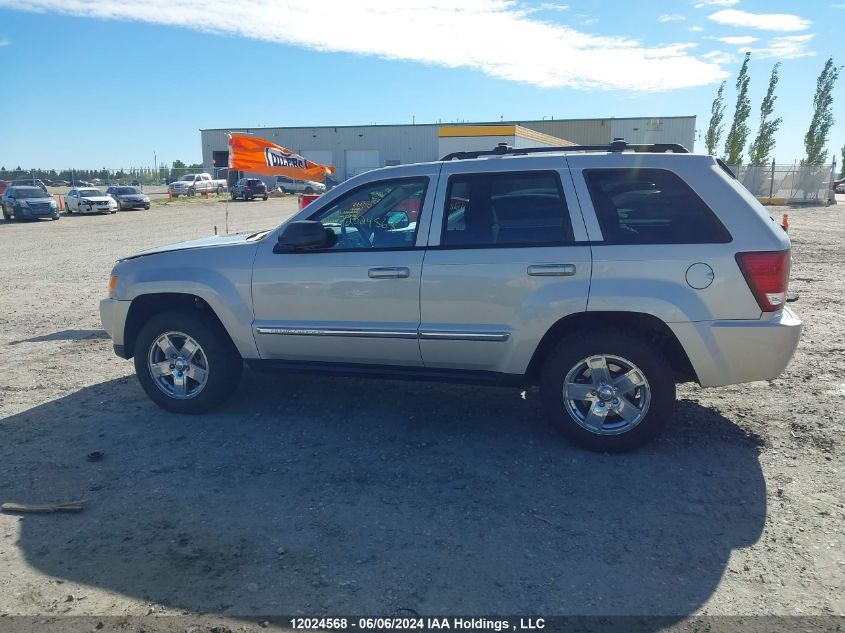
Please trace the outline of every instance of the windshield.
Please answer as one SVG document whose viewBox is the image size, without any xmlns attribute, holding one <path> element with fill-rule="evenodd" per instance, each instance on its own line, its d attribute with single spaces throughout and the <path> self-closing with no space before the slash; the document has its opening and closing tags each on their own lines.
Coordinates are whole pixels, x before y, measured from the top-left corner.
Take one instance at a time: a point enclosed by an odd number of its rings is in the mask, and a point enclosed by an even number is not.
<svg viewBox="0 0 845 633">
<path fill-rule="evenodd" d="M 81 189 L 78 194 L 82 197 L 89 197 L 104 196 L 103 192 L 97 189 Z"/>
<path fill-rule="evenodd" d="M 137 194 L 141 192 L 135 187 L 117 187 L 115 192 L 119 195 L 126 195 Z"/>
<path fill-rule="evenodd" d="M 18 199 L 46 198 L 52 197 L 48 193 L 44 191 L 39 188 L 17 188 L 15 192 Z"/>
</svg>

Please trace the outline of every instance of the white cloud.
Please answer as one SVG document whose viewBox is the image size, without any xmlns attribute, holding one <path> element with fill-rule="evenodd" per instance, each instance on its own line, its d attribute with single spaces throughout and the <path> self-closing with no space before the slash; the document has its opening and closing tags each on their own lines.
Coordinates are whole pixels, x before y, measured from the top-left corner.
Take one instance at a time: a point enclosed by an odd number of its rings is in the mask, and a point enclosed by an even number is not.
<svg viewBox="0 0 845 633">
<path fill-rule="evenodd" d="M 695 25 L 697 26 L 692 26 L 687 30 L 694 32 L 700 32 L 704 30 L 703 27 L 699 26 Z"/>
<path fill-rule="evenodd" d="M 211 33 L 244 37 L 327 52 L 339 52 L 432 64 L 450 68 L 470 68 L 500 79 L 547 87 L 642 91 L 663 91 L 716 83 L 728 74 L 717 64 L 691 56 L 683 43 L 648 46 L 633 38 L 592 35 L 572 27 L 533 19 L 514 0 L 409 0 L 399 3 L 388 0 L 325 0 L 315 3 L 287 0 L 253 0 L 235 5 L 225 0 L 0 0 L 0 7 L 104 19 L 129 20 L 190 28 Z M 276 63 L 284 57 L 281 51 Z"/>
<path fill-rule="evenodd" d="M 845 4 L 831 4 L 830 7 L 836 9 L 845 9 Z"/>
<path fill-rule="evenodd" d="M 728 52 L 714 50 L 702 55 L 702 58 L 706 59 L 709 62 L 721 64 L 731 64 L 739 60 L 738 56 Z"/>
<path fill-rule="evenodd" d="M 726 44 L 733 45 L 746 45 L 751 44 L 759 40 L 759 38 L 751 36 L 736 36 L 714 37 L 710 36 L 708 39 L 719 41 Z"/>
<path fill-rule="evenodd" d="M 739 0 L 702 0 L 693 6 L 696 8 L 702 8 L 710 6 L 732 6 L 738 4 Z"/>
<path fill-rule="evenodd" d="M 766 46 L 757 48 L 749 48 L 753 56 L 759 59 L 771 58 L 784 59 L 790 59 L 817 55 L 816 53 L 807 49 L 807 46 L 814 36 L 811 34 L 799 35 L 775 37 L 770 40 Z"/>
<path fill-rule="evenodd" d="M 793 14 L 757 14 L 734 9 L 725 9 L 709 15 L 707 19 L 721 24 L 762 30 L 783 31 L 796 31 L 805 30 L 810 27 L 811 22 Z"/>
<path fill-rule="evenodd" d="M 2 47 L 10 45 L 11 43 L 8 39 L 2 38 L 0 38 L 0 47 Z"/>
<path fill-rule="evenodd" d="M 684 16 L 677 14 L 666 14 L 659 16 L 658 21 L 660 22 L 683 21 L 686 19 Z"/>
</svg>

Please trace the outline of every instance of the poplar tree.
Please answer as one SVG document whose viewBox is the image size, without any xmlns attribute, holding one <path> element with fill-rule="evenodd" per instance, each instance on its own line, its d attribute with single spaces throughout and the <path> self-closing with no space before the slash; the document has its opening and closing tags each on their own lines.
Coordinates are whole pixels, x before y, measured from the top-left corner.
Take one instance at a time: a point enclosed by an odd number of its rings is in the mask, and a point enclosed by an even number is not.
<svg viewBox="0 0 845 633">
<path fill-rule="evenodd" d="M 723 93 L 726 83 L 724 80 L 719 88 L 711 106 L 711 116 L 708 129 L 705 138 L 706 151 L 710 155 L 715 155 L 724 130 L 723 121 L 725 109 Z"/>
<path fill-rule="evenodd" d="M 832 107 L 833 99 L 833 89 L 838 78 L 841 67 L 834 67 L 832 56 L 827 61 L 817 80 L 817 86 L 813 102 L 814 112 L 809 128 L 804 138 L 806 155 L 801 165 L 818 166 L 822 165 L 827 161 L 828 151 L 826 147 L 830 130 L 834 123 Z"/>
<path fill-rule="evenodd" d="M 732 124 L 726 139 L 724 162 L 731 166 L 742 165 L 742 155 L 750 130 L 747 122 L 750 115 L 750 101 L 748 94 L 750 79 L 748 72 L 748 64 L 752 55 L 747 51 L 736 81 L 737 100 Z"/>
<path fill-rule="evenodd" d="M 777 98 L 774 93 L 779 80 L 779 68 L 781 64 L 777 62 L 773 67 L 767 92 L 762 102 L 760 112 L 760 122 L 757 135 L 749 148 L 749 161 L 751 165 L 760 166 L 767 165 L 775 145 L 775 135 L 782 121 L 781 117 L 770 119 L 774 109 L 774 105 Z"/>
</svg>

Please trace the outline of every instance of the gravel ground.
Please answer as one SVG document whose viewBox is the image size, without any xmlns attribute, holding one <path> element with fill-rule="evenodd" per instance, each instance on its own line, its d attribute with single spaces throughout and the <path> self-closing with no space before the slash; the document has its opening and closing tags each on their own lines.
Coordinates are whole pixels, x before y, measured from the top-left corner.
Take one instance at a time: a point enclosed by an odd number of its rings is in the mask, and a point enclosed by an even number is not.
<svg viewBox="0 0 845 633">
<path fill-rule="evenodd" d="M 96 314 L 114 259 L 142 248 L 225 231 L 224 201 L 187 201 L 100 217 L 64 217 L 60 222 L 0 223 L 0 500 L 36 503 L 88 499 L 91 507 L 78 514 L 0 515 L 0 615 L 129 616 L 200 613 L 228 617 L 281 614 L 483 614 L 840 615 L 845 613 L 842 467 L 845 389 L 844 207 L 789 209 L 794 258 L 792 285 L 807 329 L 793 362 L 778 380 L 710 390 L 681 385 L 675 422 L 664 437 L 636 453 L 612 456 L 583 452 L 560 441 L 541 420 L 537 393 L 482 387 L 301 376 L 246 375 L 236 398 L 218 414 L 185 418 L 160 411 L 143 395 L 129 363 L 114 356 Z M 293 198 L 228 204 L 230 232 L 270 227 L 295 211 Z M 101 462 L 86 461 L 92 450 L 105 453 Z"/>
</svg>

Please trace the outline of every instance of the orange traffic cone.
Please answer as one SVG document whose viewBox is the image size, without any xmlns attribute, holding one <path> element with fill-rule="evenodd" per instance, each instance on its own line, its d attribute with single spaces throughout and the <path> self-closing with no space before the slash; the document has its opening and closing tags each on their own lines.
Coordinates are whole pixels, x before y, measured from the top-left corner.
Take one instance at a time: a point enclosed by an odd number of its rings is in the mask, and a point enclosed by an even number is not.
<svg viewBox="0 0 845 633">
<path fill-rule="evenodd" d="M 787 233 L 789 229 L 789 224 L 788 215 L 789 214 L 783 214 L 782 227 Z"/>
<path fill-rule="evenodd" d="M 64 212 L 63 200 L 63 196 L 59 195 L 58 198 L 58 208 L 59 212 Z"/>
<path fill-rule="evenodd" d="M 206 187 L 205 194 L 205 198 L 208 199 L 209 197 L 209 193 L 207 188 Z"/>
<path fill-rule="evenodd" d="M 173 199 L 172 191 L 169 187 L 168 189 L 168 201 L 172 201 Z"/>
</svg>

